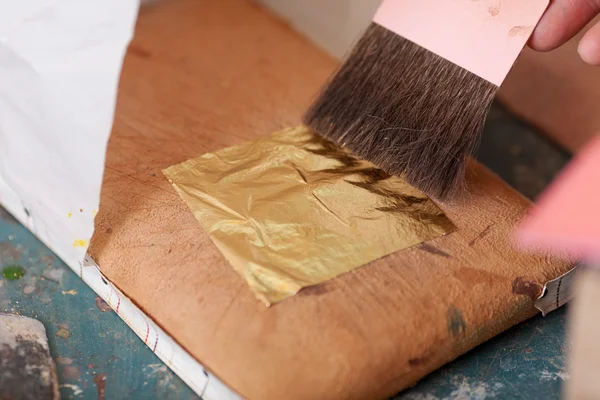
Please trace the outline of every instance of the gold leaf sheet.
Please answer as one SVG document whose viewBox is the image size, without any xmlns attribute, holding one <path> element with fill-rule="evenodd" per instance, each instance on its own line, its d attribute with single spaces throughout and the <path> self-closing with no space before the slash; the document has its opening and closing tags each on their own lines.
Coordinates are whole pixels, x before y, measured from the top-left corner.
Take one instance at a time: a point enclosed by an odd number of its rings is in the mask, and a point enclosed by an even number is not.
<svg viewBox="0 0 600 400">
<path fill-rule="evenodd" d="M 453 231 L 456 227 L 427 196 L 398 178 L 392 176 L 314 134 L 307 127 L 299 126 L 281 131 L 257 140 L 207 154 L 170 167 L 163 171 L 218 248 L 260 301 L 268 306 L 294 295 L 302 288 L 320 283 L 387 255 Z"/>
</svg>

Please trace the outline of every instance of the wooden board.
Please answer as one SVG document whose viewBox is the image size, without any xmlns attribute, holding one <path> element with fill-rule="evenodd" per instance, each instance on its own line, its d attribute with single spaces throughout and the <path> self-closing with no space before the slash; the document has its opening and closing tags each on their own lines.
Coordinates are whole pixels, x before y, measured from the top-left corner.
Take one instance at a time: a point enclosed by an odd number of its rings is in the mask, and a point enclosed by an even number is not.
<svg viewBox="0 0 600 400">
<path fill-rule="evenodd" d="M 127 56 L 122 77 L 114 130 L 110 141 L 100 211 L 90 253 L 106 275 L 187 350 L 237 392 L 251 399 L 359 399 L 387 397 L 419 380 L 424 375 L 536 312 L 532 305 L 544 282 L 570 269 L 569 263 L 517 253 L 511 242 L 512 229 L 527 210 L 529 202 L 480 165 L 473 164 L 469 174 L 470 196 L 453 205 L 441 205 L 460 229 L 453 234 L 392 255 L 319 286 L 307 289 L 298 295 L 268 309 L 258 302 L 225 260 L 160 172 L 170 165 L 298 123 L 300 115 L 337 63 L 261 8 L 243 0 L 213 1 L 180 0 L 158 5 L 140 16 L 136 36 Z"/>
<path fill-rule="evenodd" d="M 498 98 L 514 113 L 534 124 L 558 143 L 571 152 L 577 152 L 592 136 L 600 134 L 600 68 L 587 65 L 582 61 L 577 52 L 577 46 L 583 34 L 582 33 L 558 49 L 545 54 L 527 49 L 523 52 L 502 86 Z M 599 16 L 594 22 L 600 22 Z"/>
</svg>

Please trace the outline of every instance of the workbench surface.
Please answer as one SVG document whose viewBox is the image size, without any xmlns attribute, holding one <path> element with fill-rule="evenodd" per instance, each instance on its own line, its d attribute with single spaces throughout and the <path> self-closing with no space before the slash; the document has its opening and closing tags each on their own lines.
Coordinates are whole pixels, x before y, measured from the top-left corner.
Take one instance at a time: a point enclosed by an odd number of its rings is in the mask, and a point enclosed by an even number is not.
<svg viewBox="0 0 600 400">
<path fill-rule="evenodd" d="M 21 265 L 26 273 L 20 280 L 0 280 L 0 312 L 12 312 L 37 318 L 44 324 L 48 332 L 52 354 L 57 364 L 63 399 L 90 398 L 94 399 L 145 398 L 180 399 L 197 398 L 143 343 L 108 307 L 102 300 L 28 231 L 0 208 L 0 269 L 10 265 Z M 420 384 L 398 396 L 396 400 L 413 399 L 472 398 L 477 399 L 491 397 L 519 399 L 538 398 L 560 398 L 560 385 L 568 377 L 564 357 L 568 347 L 565 335 L 566 307 L 544 317 L 538 316 L 502 334 L 427 377 Z M 490 114 L 478 159 L 525 195 L 533 199 L 566 162 L 569 156 L 534 133 L 532 129 L 511 117 L 496 103 Z"/>
</svg>

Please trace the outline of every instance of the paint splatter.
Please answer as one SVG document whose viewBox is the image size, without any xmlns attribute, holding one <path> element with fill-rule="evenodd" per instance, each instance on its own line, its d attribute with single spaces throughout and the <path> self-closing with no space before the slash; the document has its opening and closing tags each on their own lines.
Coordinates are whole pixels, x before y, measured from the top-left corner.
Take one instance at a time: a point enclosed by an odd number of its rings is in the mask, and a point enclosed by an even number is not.
<svg viewBox="0 0 600 400">
<path fill-rule="evenodd" d="M 69 330 L 67 329 L 65 325 L 61 325 L 60 329 L 57 331 L 55 335 L 62 338 L 67 339 L 69 338 L 71 334 Z"/>
<path fill-rule="evenodd" d="M 533 301 L 537 300 L 542 292 L 543 288 L 541 284 L 532 281 L 528 281 L 521 277 L 517 277 L 512 284 L 512 293 L 516 295 L 526 295 L 530 297 Z"/>
<path fill-rule="evenodd" d="M 62 388 L 64 388 L 62 387 L 72 390 L 73 394 L 73 396 L 77 396 L 83 393 L 83 391 L 79 386 L 72 384 L 63 384 L 59 386 Z"/>
<path fill-rule="evenodd" d="M 62 276 L 64 275 L 65 271 L 65 269 L 61 268 L 57 268 L 55 269 L 46 269 L 42 272 L 42 276 L 47 279 L 55 282 L 60 284 L 62 280 Z"/>
<path fill-rule="evenodd" d="M 25 275 L 25 271 L 23 267 L 16 265 L 12 265 L 5 267 L 2 271 L 2 276 L 7 280 L 11 281 L 13 280 L 17 280 L 21 278 Z"/>
<path fill-rule="evenodd" d="M 104 312 L 111 311 L 111 307 L 100 297 L 98 295 L 95 299 L 96 307 L 102 312 Z"/>
<path fill-rule="evenodd" d="M 86 247 L 89 241 L 80 239 L 75 239 L 73 243 L 73 247 Z"/>
<path fill-rule="evenodd" d="M 35 286 L 31 285 L 26 285 L 23 289 L 23 293 L 26 294 L 30 294 L 34 292 L 35 292 Z"/>
<path fill-rule="evenodd" d="M 454 399 L 460 399 L 481 400 L 499 397 L 503 392 L 504 384 L 493 379 L 490 379 L 485 382 L 468 378 L 463 375 L 458 375 L 451 378 L 449 385 L 452 390 L 448 396 L 440 397 L 424 391 L 418 386 L 405 392 L 401 397 L 404 400 L 431 400 Z"/>
<path fill-rule="evenodd" d="M 465 333 L 466 329 L 466 324 L 459 309 L 452 305 L 451 305 L 447 312 L 447 320 L 448 332 L 453 336 L 458 336 Z"/>
<path fill-rule="evenodd" d="M 175 390 L 174 381 L 174 376 L 168 369 L 166 365 L 157 363 L 155 364 L 149 364 L 143 367 L 144 376 L 154 379 L 156 383 L 156 386 L 167 390 L 173 391 Z"/>
<path fill-rule="evenodd" d="M 544 370 L 540 372 L 539 379 L 543 381 L 555 381 L 559 379 L 563 381 L 569 380 L 570 378 L 570 374 L 566 372 L 560 371 L 555 372 L 551 372 L 547 370 Z"/>
<path fill-rule="evenodd" d="M 93 379 L 97 389 L 97 399 L 100 400 L 105 400 L 106 380 L 106 378 L 105 374 L 101 373 L 100 374 L 96 374 Z"/>
<path fill-rule="evenodd" d="M 60 292 L 64 295 L 73 295 L 73 296 L 77 294 L 78 292 L 76 290 L 72 289 L 73 290 L 64 291 Z"/>
<path fill-rule="evenodd" d="M 465 377 L 453 392 L 451 392 L 449 397 L 453 399 L 468 399 L 481 400 L 498 396 L 499 391 L 505 386 L 501 383 L 497 381 L 493 384 L 485 382 L 469 382 Z"/>
</svg>

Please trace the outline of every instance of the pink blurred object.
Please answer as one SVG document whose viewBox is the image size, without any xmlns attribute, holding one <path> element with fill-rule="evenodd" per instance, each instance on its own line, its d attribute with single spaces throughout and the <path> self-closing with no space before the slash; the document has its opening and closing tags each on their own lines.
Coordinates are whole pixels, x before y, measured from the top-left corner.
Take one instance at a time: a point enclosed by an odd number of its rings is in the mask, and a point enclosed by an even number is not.
<svg viewBox="0 0 600 400">
<path fill-rule="evenodd" d="M 529 215 L 522 224 L 518 232 L 519 245 L 531 250 L 541 249 L 555 253 L 561 253 L 583 259 L 600 259 L 600 136 L 597 136 L 582 149 L 539 199 Z"/>
</svg>

